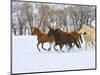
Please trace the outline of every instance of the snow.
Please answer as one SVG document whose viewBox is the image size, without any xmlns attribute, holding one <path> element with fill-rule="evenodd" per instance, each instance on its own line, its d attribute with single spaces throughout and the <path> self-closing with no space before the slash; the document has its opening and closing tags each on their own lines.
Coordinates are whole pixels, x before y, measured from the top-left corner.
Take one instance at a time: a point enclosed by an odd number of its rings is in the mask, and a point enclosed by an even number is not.
<svg viewBox="0 0 100 75">
<path fill-rule="evenodd" d="M 37 37 L 35 36 L 14 36 L 13 34 L 12 39 L 12 72 L 15 73 L 21 73 L 34 72 L 51 71 L 68 70 L 82 69 L 86 69 L 95 68 L 95 47 L 88 47 L 85 51 L 85 48 L 83 48 L 77 49 L 76 47 L 72 48 L 68 53 L 68 47 L 67 49 L 64 45 L 63 50 L 66 52 L 61 52 L 58 45 L 56 48 L 60 50 L 57 53 L 53 48 L 53 46 L 51 51 L 49 51 L 49 52 L 42 49 L 41 48 L 41 44 L 39 47 L 41 50 L 41 52 L 39 52 L 36 45 L 37 45 Z M 47 50 L 49 48 L 49 44 L 47 43 L 45 43 L 44 46 Z M 53 42 L 52 47 L 54 44 Z"/>
</svg>

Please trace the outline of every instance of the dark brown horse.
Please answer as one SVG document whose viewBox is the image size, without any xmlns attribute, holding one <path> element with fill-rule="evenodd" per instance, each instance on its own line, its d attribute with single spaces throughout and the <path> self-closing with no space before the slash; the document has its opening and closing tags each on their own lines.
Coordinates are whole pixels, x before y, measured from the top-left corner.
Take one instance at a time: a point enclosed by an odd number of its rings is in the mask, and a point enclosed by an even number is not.
<svg viewBox="0 0 100 75">
<path fill-rule="evenodd" d="M 40 51 L 39 47 L 38 47 L 41 42 L 42 46 L 42 49 L 46 50 L 48 49 L 43 48 L 44 43 L 49 42 L 50 46 L 48 50 L 52 49 L 51 48 L 51 44 L 54 40 L 54 38 L 51 34 L 51 36 L 49 36 L 46 34 L 45 34 L 42 32 L 37 28 L 33 28 L 32 31 L 32 35 L 37 35 L 38 44 L 37 45 L 38 50 Z"/>
<path fill-rule="evenodd" d="M 72 48 L 73 47 L 72 44 L 73 43 L 78 47 L 76 48 L 80 48 L 78 43 L 77 42 L 76 36 L 73 35 L 73 34 L 65 32 L 59 29 L 55 29 L 55 30 L 50 28 L 49 33 L 48 31 L 48 36 L 49 36 L 53 35 L 55 39 L 55 43 L 54 48 L 57 52 L 57 49 L 55 47 L 57 44 L 58 46 L 59 44 L 61 51 L 64 44 L 67 46 L 68 44 L 69 48 L 68 50 Z"/>
<path fill-rule="evenodd" d="M 82 39 L 81 34 L 77 32 L 71 32 L 69 34 L 73 36 L 76 38 L 77 43 L 81 49 L 81 43 L 83 43 Z M 57 31 L 60 33 L 65 35 L 68 34 L 68 32 L 65 32 L 59 29 L 59 28 L 55 29 Z M 63 47 L 63 44 L 62 47 Z M 80 42 L 82 42 L 80 43 Z"/>
</svg>

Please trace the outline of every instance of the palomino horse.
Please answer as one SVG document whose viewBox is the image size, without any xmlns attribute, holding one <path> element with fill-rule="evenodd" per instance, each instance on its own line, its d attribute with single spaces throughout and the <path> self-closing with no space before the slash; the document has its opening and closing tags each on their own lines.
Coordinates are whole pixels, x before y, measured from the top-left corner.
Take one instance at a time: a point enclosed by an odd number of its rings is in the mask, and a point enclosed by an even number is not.
<svg viewBox="0 0 100 75">
<path fill-rule="evenodd" d="M 61 31 L 62 30 L 55 29 L 55 30 L 50 28 L 49 33 L 48 31 L 48 36 L 49 36 L 53 35 L 55 39 L 55 43 L 54 48 L 57 52 L 57 48 L 56 50 L 55 46 L 58 45 L 60 46 L 60 50 L 62 51 L 62 45 L 66 44 L 65 45 L 67 46 L 68 44 L 69 48 L 68 50 L 72 48 L 73 47 L 72 44 L 73 42 L 79 49 L 79 45 L 78 45 L 76 37 L 69 33 Z"/>
<path fill-rule="evenodd" d="M 48 50 L 52 49 L 51 48 L 51 44 L 54 40 L 54 37 L 53 36 L 49 36 L 46 34 L 45 34 L 42 32 L 37 28 L 33 28 L 32 31 L 32 35 L 37 35 L 38 44 L 37 45 L 38 50 L 40 51 L 39 47 L 38 47 L 41 42 L 42 46 L 42 49 L 46 50 L 47 49 L 43 48 L 44 43 L 49 42 L 50 46 Z"/>
<path fill-rule="evenodd" d="M 85 25 L 83 25 L 83 26 L 79 32 L 79 34 L 80 32 L 82 36 L 83 35 L 85 41 L 85 45 L 90 45 L 94 46 L 95 44 L 95 28 L 90 28 L 89 26 Z"/>
</svg>

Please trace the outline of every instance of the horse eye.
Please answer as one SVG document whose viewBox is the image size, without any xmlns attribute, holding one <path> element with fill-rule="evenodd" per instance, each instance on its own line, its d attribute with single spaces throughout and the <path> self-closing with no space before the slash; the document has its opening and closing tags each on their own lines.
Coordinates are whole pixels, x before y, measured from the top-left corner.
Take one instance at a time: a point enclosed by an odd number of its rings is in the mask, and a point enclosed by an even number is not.
<svg viewBox="0 0 100 75">
<path fill-rule="evenodd" d="M 86 32 L 82 33 L 85 35 L 86 35 Z"/>
</svg>

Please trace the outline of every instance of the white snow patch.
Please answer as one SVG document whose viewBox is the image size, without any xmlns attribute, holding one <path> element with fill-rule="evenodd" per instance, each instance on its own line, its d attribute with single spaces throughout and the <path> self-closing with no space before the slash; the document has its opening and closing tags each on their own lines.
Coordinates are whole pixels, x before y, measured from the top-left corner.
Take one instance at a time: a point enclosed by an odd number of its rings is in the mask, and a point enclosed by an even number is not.
<svg viewBox="0 0 100 75">
<path fill-rule="evenodd" d="M 49 51 L 43 51 L 45 50 L 41 49 L 41 44 L 39 47 L 41 50 L 41 52 L 38 51 L 37 46 L 36 47 L 38 40 L 37 42 L 37 37 L 35 36 L 12 36 L 12 70 L 13 68 L 12 72 L 15 73 L 20 73 L 35 72 L 50 71 L 67 70 L 82 69 L 86 69 L 95 68 L 95 47 L 88 47 L 86 51 L 85 48 L 81 48 L 79 49 L 75 47 L 73 48 L 68 52 L 67 48 L 64 46 L 63 49 L 65 52 L 63 52 L 63 53 L 59 50 L 59 52 L 56 52 L 53 48 L 52 46 L 52 50 L 48 52 Z M 47 43 L 43 46 L 47 49 L 49 48 L 49 44 Z M 59 46 L 56 47 L 58 50 L 59 48 Z"/>
</svg>

